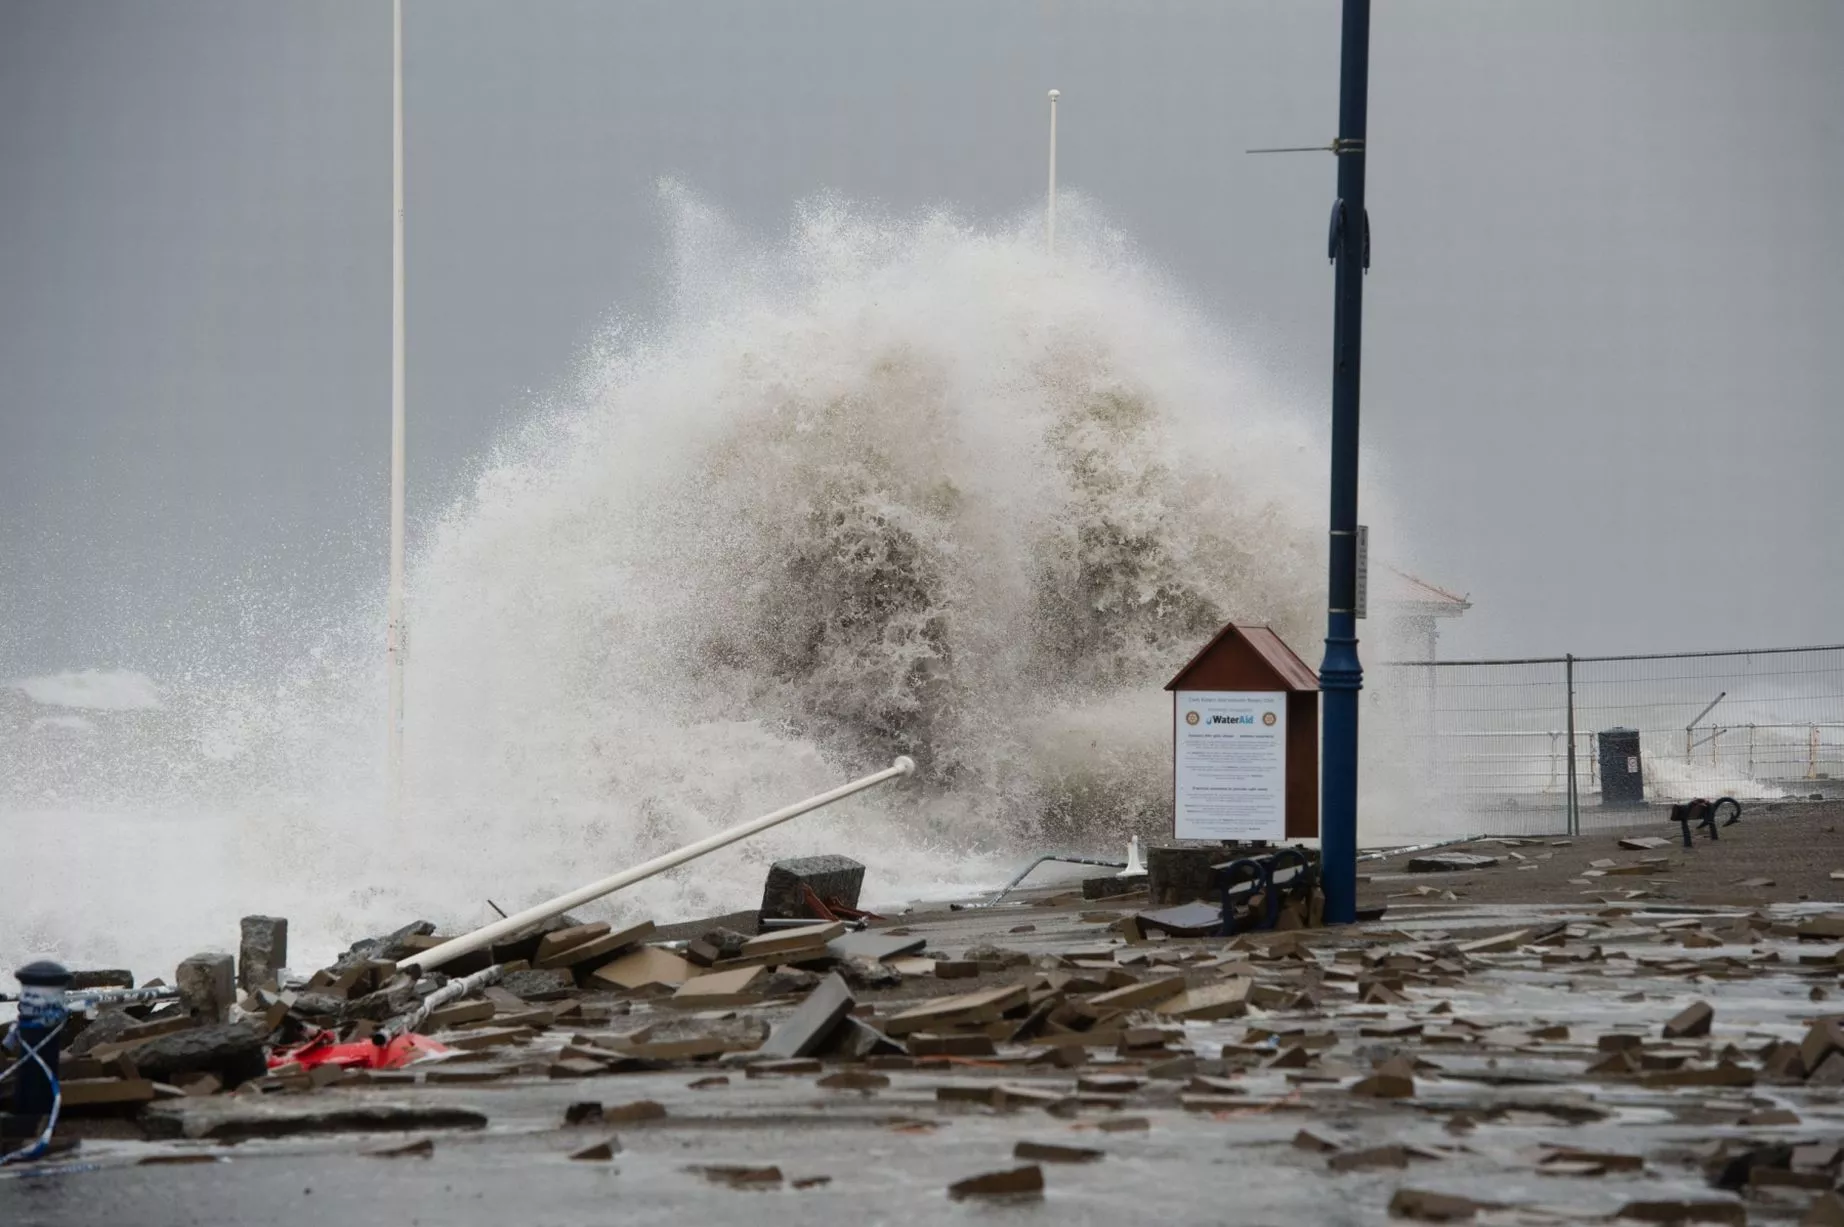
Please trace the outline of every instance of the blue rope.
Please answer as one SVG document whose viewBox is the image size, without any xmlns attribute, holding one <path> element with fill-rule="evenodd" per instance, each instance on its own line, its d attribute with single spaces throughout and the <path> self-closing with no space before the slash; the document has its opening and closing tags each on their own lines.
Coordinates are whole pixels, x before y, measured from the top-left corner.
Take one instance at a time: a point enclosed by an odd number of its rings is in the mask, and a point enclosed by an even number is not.
<svg viewBox="0 0 1844 1227">
<path fill-rule="evenodd" d="M 45 1073 L 53 1090 L 53 1104 L 44 1129 L 35 1141 L 20 1150 L 0 1155 L 0 1166 L 35 1159 L 47 1153 L 61 1110 L 61 1086 L 56 1073 L 41 1055 L 41 1049 L 62 1031 L 68 1016 L 59 1010 L 56 1023 L 37 1044 L 28 1046 L 20 1035 L 17 1021 L 11 1026 L 1 1048 L 10 1051 L 23 1050 L 22 1055 L 0 1075 L 0 1082 L 4 1082 L 30 1060 L 35 1061 Z"/>
</svg>

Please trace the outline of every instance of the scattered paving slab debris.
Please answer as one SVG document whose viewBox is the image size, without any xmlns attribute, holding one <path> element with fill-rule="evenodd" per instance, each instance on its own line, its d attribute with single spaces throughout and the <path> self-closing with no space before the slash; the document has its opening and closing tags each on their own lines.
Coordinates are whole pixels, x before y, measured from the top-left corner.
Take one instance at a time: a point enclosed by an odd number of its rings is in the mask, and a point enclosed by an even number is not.
<svg viewBox="0 0 1844 1227">
<path fill-rule="evenodd" d="M 1098 1149 L 1029 1141 L 1019 1141 L 1014 1148 L 1014 1159 L 1027 1160 L 1043 1163 L 1085 1164 L 1099 1161 L 1105 1157 L 1105 1152 Z"/>
<path fill-rule="evenodd" d="M 563 917 L 496 944 L 473 964 L 412 977 L 394 961 L 443 940 L 426 921 L 359 942 L 308 979 L 285 972 L 286 920 L 245 917 L 233 984 L 223 954 L 186 960 L 184 1004 L 110 1006 L 73 1019 L 63 1078 L 66 1108 L 78 1128 L 139 1128 L 177 1162 L 204 1159 L 195 1142 L 341 1133 L 414 1132 L 411 1142 L 364 1144 L 375 1158 L 430 1156 L 432 1131 L 484 1128 L 499 1086 L 552 1086 L 542 1127 L 566 1131 L 549 1154 L 608 1164 L 621 1152 L 610 1128 L 655 1154 L 718 1117 L 756 1131 L 800 1123 L 1007 1144 L 1019 1166 L 955 1182 L 953 1200 L 1043 1196 L 1042 1164 L 1099 1164 L 1108 1152 L 1072 1143 L 1117 1134 L 1131 1171 L 1146 1152 L 1223 1135 L 1287 1148 L 1287 1162 L 1404 1221 L 1605 1221 L 1700 1222 L 1840 1220 L 1844 1017 L 1819 1006 L 1844 983 L 1844 911 L 1812 904 L 1681 906 L 1658 881 L 1667 858 L 1630 856 L 1590 867 L 1602 885 L 1587 903 L 1498 910 L 1435 886 L 1409 890 L 1391 925 L 1220 935 L 1216 901 L 1165 897 L 1158 911 L 1086 912 L 1077 892 L 1026 894 L 1005 909 L 907 914 L 902 925 L 817 915 L 803 883 L 828 906 L 856 907 L 858 862 L 783 873 L 789 924 L 764 928 L 749 914 L 670 928 Z M 685 1170 L 698 1180 L 737 1189 L 809 1188 L 827 1182 L 781 1164 L 704 1163 Z M 1559 882 L 1568 856 L 1527 840 L 1505 840 L 1438 871 L 1531 869 L 1545 856 Z M 367 1055 L 410 1024 L 432 1055 L 398 1069 L 316 1061 L 316 1044 Z M 1473 1200 L 1466 1192 L 1540 1186 L 1549 1209 Z M 493 979 L 417 1009 L 468 967 Z M 1222 849 L 1201 849 L 1177 866 L 1221 861 Z M 1628 852 L 1663 852 L 1662 841 L 1636 836 Z M 1612 850 L 1614 836 L 1595 835 L 1581 849 Z M 1666 899 L 1608 889 L 1607 877 Z M 1182 894 L 1182 871 L 1161 884 Z"/>
<path fill-rule="evenodd" d="M 1006 1199 L 1042 1197 L 1045 1184 L 1041 1166 L 1034 1164 L 1010 1170 L 989 1173 L 964 1179 L 949 1186 L 948 1193 L 951 1199 L 958 1201 L 973 1198 Z"/>
<path fill-rule="evenodd" d="M 621 1149 L 619 1141 L 612 1138 L 576 1151 L 568 1156 L 570 1160 L 577 1161 L 600 1162 L 610 1161 Z"/>
<path fill-rule="evenodd" d="M 233 1141 L 318 1134 L 485 1129 L 487 1115 L 473 1108 L 382 1102 L 326 1102 L 303 1096 L 232 1096 L 203 1099 L 189 1098 L 151 1103 L 140 1115 L 141 1128 L 151 1138 Z"/>
<path fill-rule="evenodd" d="M 1412 858 L 1407 864 L 1406 871 L 1412 873 L 1461 872 L 1492 868 L 1500 863 L 1500 858 L 1476 854 L 1456 852 L 1447 852 Z"/>
</svg>

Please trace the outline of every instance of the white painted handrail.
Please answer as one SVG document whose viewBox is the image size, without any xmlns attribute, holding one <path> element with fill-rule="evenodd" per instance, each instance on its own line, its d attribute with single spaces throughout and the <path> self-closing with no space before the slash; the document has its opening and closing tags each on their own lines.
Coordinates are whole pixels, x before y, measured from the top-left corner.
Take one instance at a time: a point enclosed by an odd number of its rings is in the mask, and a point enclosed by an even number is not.
<svg viewBox="0 0 1844 1227">
<path fill-rule="evenodd" d="M 895 759 L 893 766 L 704 839 L 535 906 L 400 961 L 400 968 L 432 969 L 525 928 L 765 830 L 793 818 L 894 779 L 914 774 L 915 762 L 906 756 Z"/>
</svg>

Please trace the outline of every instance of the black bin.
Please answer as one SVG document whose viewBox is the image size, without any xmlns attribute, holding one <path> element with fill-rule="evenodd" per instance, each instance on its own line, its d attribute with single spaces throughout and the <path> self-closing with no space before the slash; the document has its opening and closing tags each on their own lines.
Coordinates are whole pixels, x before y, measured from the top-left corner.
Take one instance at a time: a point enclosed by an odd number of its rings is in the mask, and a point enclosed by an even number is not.
<svg viewBox="0 0 1844 1227">
<path fill-rule="evenodd" d="M 1603 808 L 1626 808 L 1641 807 L 1645 804 L 1639 731 L 1630 728 L 1618 727 L 1599 732 L 1597 737 Z"/>
</svg>

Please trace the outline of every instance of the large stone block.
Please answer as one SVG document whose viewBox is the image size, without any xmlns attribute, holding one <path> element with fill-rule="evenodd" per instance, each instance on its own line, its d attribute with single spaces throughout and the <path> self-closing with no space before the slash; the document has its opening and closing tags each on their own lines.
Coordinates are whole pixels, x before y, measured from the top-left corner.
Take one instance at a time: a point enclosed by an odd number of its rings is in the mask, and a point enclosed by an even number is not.
<svg viewBox="0 0 1844 1227">
<path fill-rule="evenodd" d="M 285 918 L 261 916 L 246 916 L 240 922 L 241 935 L 238 964 L 238 984 L 246 993 L 274 983 L 278 973 L 286 966 L 287 954 L 288 923 Z"/>
<path fill-rule="evenodd" d="M 216 1075 L 226 1088 L 262 1075 L 267 1071 L 264 1053 L 265 1034 L 258 1028 L 245 1023 L 198 1027 L 155 1038 L 137 1045 L 130 1056 L 141 1076 L 168 1083 L 182 1074 L 206 1072 Z"/>
<path fill-rule="evenodd" d="M 850 858 L 834 855 L 779 860 L 771 866 L 766 882 L 761 911 L 762 918 L 815 918 L 803 895 L 802 885 L 810 887 L 822 900 L 852 908 L 857 908 L 864 874 L 864 865 Z"/>
<path fill-rule="evenodd" d="M 1233 854 L 1220 847 L 1155 846 L 1150 849 L 1147 856 L 1149 903 L 1152 907 L 1163 907 L 1200 900 L 1211 900 L 1216 894 L 1211 866 L 1233 858 Z"/>
<path fill-rule="evenodd" d="M 178 965 L 175 981 L 182 1009 L 192 1017 L 205 1024 L 228 1022 L 230 1008 L 236 1000 L 235 961 L 230 954 L 207 952 L 189 957 Z"/>
</svg>

